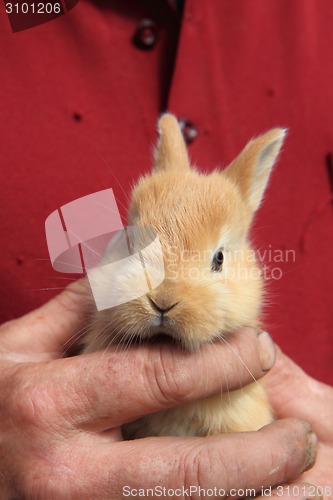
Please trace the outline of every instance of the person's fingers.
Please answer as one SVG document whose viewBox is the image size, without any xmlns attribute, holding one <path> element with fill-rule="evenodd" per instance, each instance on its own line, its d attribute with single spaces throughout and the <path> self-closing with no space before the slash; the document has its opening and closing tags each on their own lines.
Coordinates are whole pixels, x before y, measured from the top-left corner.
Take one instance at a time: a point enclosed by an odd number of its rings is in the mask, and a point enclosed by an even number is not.
<svg viewBox="0 0 333 500">
<path fill-rule="evenodd" d="M 317 459 L 314 467 L 310 470 L 303 474 L 302 480 L 314 484 L 323 489 L 323 493 L 324 499 L 333 499 L 333 484 L 332 480 L 333 460 L 333 450 L 332 445 L 326 445 L 320 442 L 318 444 Z"/>
<path fill-rule="evenodd" d="M 89 299 L 89 286 L 87 280 L 81 279 L 68 286 L 63 292 L 39 308 L 29 313 L 22 317 L 2 325 L 1 330 L 1 341 L 3 345 L 8 344 L 11 351 L 18 351 L 29 353 L 57 352 L 62 351 L 66 343 L 71 343 L 84 325 L 84 321 L 87 314 Z"/>
<path fill-rule="evenodd" d="M 24 393 L 35 400 L 33 405 L 37 406 L 47 398 L 49 402 L 43 411 L 55 416 L 64 415 L 69 425 L 96 431 L 100 431 L 129 422 L 144 415 L 204 398 L 209 395 L 241 387 L 263 376 L 258 346 L 258 334 L 252 329 L 247 328 L 234 335 L 229 341 L 229 346 L 222 343 L 211 344 L 194 353 L 187 353 L 164 344 L 134 346 L 125 351 L 119 351 L 116 346 L 105 351 L 86 354 L 71 358 L 60 359 L 35 367 L 25 366 L 22 372 L 24 382 L 16 381 L 16 390 L 24 383 Z M 274 345 L 269 345 L 266 339 L 264 343 L 267 350 L 272 349 L 272 362 L 274 362 Z M 44 374 L 42 379 L 38 373 Z M 267 369 L 267 355 L 265 366 Z"/>
<path fill-rule="evenodd" d="M 333 388 L 311 378 L 298 366 L 277 348 L 277 356 L 276 363 L 263 382 L 275 413 L 278 418 L 291 417 L 303 418 L 310 422 L 319 439 L 317 460 L 314 467 L 302 476 L 302 480 L 313 484 L 324 489 L 324 499 L 333 498 L 332 480 L 333 460 Z"/>
<path fill-rule="evenodd" d="M 264 384 L 269 395 L 269 398 L 275 413 L 278 418 L 293 417 L 301 418 L 310 421 L 318 437 L 323 443 L 328 442 L 333 443 L 333 431 L 332 427 L 333 415 L 333 391 L 332 387 L 317 381 L 309 376 L 277 347 L 276 348 L 277 357 L 275 365 L 264 380 Z"/>
<path fill-rule="evenodd" d="M 276 422 L 256 432 L 237 433 L 201 438 L 179 437 L 149 438 L 113 443 L 110 447 L 104 438 L 100 437 L 101 443 L 96 443 L 98 436 L 91 435 L 90 442 L 85 447 L 85 455 L 80 463 L 80 470 L 74 472 L 79 479 L 84 471 L 84 484 L 94 485 L 95 491 L 86 491 L 82 498 L 112 499 L 133 498 L 140 495 L 137 492 L 150 489 L 150 498 L 158 498 L 158 492 L 164 489 L 164 498 L 173 498 L 171 491 L 184 492 L 177 497 L 197 499 L 207 496 L 215 498 L 230 496 L 234 499 L 248 496 L 252 497 L 263 488 L 293 480 L 312 464 L 315 456 L 309 425 L 302 421 L 289 419 Z M 203 490 L 210 491 L 217 492 L 204 495 Z M 80 488 L 80 480 L 75 482 Z M 189 493 L 186 497 L 184 490 Z"/>
</svg>

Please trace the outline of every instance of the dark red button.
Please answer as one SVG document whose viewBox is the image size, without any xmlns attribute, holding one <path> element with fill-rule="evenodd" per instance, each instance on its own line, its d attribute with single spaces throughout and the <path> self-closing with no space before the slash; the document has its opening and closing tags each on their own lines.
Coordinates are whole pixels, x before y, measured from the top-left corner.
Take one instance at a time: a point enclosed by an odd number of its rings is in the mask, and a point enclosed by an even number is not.
<svg viewBox="0 0 333 500">
<path fill-rule="evenodd" d="M 192 143 L 195 139 L 197 137 L 198 133 L 197 129 L 193 122 L 185 118 L 183 118 L 179 120 L 179 124 L 183 134 L 186 143 L 188 144 Z"/>
<path fill-rule="evenodd" d="M 158 31 L 156 26 L 154 22 L 148 19 L 145 19 L 139 23 L 133 37 L 133 42 L 136 47 L 142 50 L 151 50 L 156 44 L 158 40 Z"/>
</svg>

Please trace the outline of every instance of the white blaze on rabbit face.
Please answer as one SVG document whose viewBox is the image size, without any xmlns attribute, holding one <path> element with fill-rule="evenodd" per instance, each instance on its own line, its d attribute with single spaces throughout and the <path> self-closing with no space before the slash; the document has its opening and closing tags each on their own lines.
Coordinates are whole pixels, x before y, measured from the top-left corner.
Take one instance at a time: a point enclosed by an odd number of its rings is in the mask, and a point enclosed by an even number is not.
<svg viewBox="0 0 333 500">
<path fill-rule="evenodd" d="M 129 221 L 131 225 L 151 228 L 157 232 L 163 251 L 165 279 L 159 286 L 138 298 L 104 311 L 97 312 L 94 329 L 86 337 L 86 351 L 104 347 L 112 343 L 127 342 L 133 337 L 148 338 L 158 333 L 169 334 L 180 342 L 186 349 L 196 349 L 203 343 L 247 325 L 256 326 L 262 302 L 263 284 L 259 269 L 248 241 L 248 233 L 254 213 L 259 206 L 273 165 L 282 144 L 285 130 L 275 129 L 249 143 L 236 160 L 222 172 L 214 171 L 207 176 L 190 167 L 186 148 L 176 119 L 171 115 L 164 115 L 160 121 L 160 139 L 155 156 L 155 166 L 152 173 L 141 178 L 132 194 L 132 201 L 129 211 Z M 141 269 L 124 263 L 117 276 L 113 276 L 113 294 L 126 294 L 131 289 L 144 291 Z M 145 264 L 153 269 L 156 262 L 152 249 L 151 257 Z"/>
</svg>

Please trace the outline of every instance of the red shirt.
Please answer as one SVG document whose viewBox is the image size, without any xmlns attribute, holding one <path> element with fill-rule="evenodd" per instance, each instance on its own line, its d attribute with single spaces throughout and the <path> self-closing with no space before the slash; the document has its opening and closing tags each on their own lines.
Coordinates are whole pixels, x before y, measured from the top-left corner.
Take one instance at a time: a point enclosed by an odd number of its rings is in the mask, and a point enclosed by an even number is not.
<svg viewBox="0 0 333 500">
<path fill-rule="evenodd" d="M 0 33 L 1 207 L 1 320 L 19 316 L 46 301 L 65 285 L 67 277 L 51 270 L 43 224 L 49 214 L 64 204 L 93 192 L 112 187 L 119 201 L 119 209 L 124 217 L 132 182 L 151 167 L 151 149 L 156 137 L 156 121 L 160 112 L 166 109 L 193 122 L 199 134 L 189 147 L 193 163 L 206 170 L 230 163 L 250 138 L 276 126 L 289 127 L 289 132 L 283 152 L 273 174 L 264 203 L 255 221 L 252 234 L 261 257 L 272 268 L 278 267 L 283 273 L 281 279 L 270 279 L 269 302 L 264 320 L 267 329 L 286 352 L 311 374 L 332 384 L 333 318 L 333 226 L 332 221 L 333 133 L 332 121 L 333 109 L 333 4 L 331 0 L 246 0 L 187 0 L 182 18 L 169 3 L 148 1 L 81 0 L 70 12 L 48 23 L 12 34 L 5 11 L 0 12 Z M 150 51 L 133 44 L 133 36 L 144 17 L 156 24 L 157 41 Z"/>
</svg>

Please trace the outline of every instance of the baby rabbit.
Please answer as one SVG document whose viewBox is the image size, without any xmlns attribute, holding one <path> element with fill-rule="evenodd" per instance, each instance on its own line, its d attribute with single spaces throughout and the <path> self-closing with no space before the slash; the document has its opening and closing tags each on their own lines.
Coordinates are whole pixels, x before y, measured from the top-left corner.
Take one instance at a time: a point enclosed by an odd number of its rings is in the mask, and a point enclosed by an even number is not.
<svg viewBox="0 0 333 500">
<path fill-rule="evenodd" d="M 156 231 L 163 251 L 165 277 L 160 285 L 135 299 L 95 313 L 89 330 L 84 339 L 84 353 L 104 349 L 113 344 L 125 344 L 136 338 L 143 340 L 162 334 L 170 336 L 174 343 L 189 351 L 197 350 L 204 344 L 230 335 L 245 326 L 259 327 L 259 319 L 263 298 L 263 281 L 248 239 L 248 233 L 254 214 L 259 207 L 274 163 L 284 140 L 285 130 L 278 128 L 250 141 L 238 157 L 223 171 L 215 170 L 207 175 L 191 167 L 186 146 L 177 120 L 171 113 L 160 117 L 159 126 L 160 137 L 155 152 L 155 164 L 152 172 L 140 178 L 133 191 L 129 213 L 129 223 L 134 226 L 149 227 Z M 205 435 L 227 432 L 256 430 L 272 421 L 272 415 L 266 395 L 260 383 L 255 382 L 239 390 L 213 396 L 200 401 L 151 415 L 124 426 L 123 431 L 126 438 L 142 437 L 152 435 Z M 142 290 L 142 274 L 129 265 L 127 274 L 125 264 L 111 282 L 105 281 L 105 294 L 112 288 L 112 293 L 126 294 L 128 290 Z"/>
</svg>

